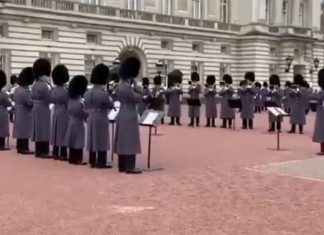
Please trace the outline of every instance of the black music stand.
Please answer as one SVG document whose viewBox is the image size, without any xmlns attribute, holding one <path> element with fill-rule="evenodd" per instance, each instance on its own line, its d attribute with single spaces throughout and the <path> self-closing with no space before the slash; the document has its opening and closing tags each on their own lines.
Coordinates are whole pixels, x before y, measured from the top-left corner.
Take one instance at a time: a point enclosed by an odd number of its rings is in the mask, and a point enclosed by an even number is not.
<svg viewBox="0 0 324 235">
<path fill-rule="evenodd" d="M 164 112 L 162 112 L 154 110 L 146 110 L 140 118 L 140 120 L 139 122 L 141 126 L 144 126 L 149 127 L 149 133 L 148 148 L 147 165 L 147 169 L 143 169 L 143 171 L 154 171 L 163 170 L 163 168 L 151 168 L 151 146 L 152 132 L 152 128 L 153 128 L 160 123 L 163 116 L 164 116 Z"/>
<path fill-rule="evenodd" d="M 290 116 L 289 114 L 285 112 L 282 108 L 271 106 L 273 107 L 268 106 L 267 109 L 271 114 L 272 115 L 276 117 L 276 121 L 279 122 L 283 117 L 287 117 Z M 282 151 L 286 151 L 289 149 L 281 149 L 280 146 L 280 132 L 282 131 L 277 129 L 277 146 L 274 150 L 274 148 L 269 148 L 269 150 Z"/>
<path fill-rule="evenodd" d="M 316 100 L 312 100 L 309 102 L 309 106 L 312 112 L 316 112 L 317 110 L 317 101 Z"/>
<path fill-rule="evenodd" d="M 235 126 L 236 114 L 236 109 L 239 109 L 239 111 L 242 107 L 242 103 L 240 98 L 235 98 L 231 99 L 228 99 L 228 104 L 230 108 L 234 110 L 233 128 L 233 130 L 235 130 Z"/>
<path fill-rule="evenodd" d="M 111 140 L 111 160 L 113 163 L 114 159 L 114 143 L 115 133 L 115 129 L 116 119 L 119 112 L 119 107 L 115 107 L 117 108 L 111 110 L 108 115 L 109 123 L 111 123 L 112 127 Z"/>
</svg>

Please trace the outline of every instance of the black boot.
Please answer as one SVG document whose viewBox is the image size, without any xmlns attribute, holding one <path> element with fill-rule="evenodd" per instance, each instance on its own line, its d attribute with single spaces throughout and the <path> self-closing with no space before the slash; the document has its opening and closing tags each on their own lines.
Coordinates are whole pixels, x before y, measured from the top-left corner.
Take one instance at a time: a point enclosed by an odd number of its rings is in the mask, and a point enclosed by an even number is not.
<svg viewBox="0 0 324 235">
<path fill-rule="evenodd" d="M 23 150 L 22 143 L 22 139 L 17 139 L 16 141 L 16 145 L 17 153 L 20 154 L 21 154 Z"/>
<path fill-rule="evenodd" d="M 247 129 L 247 119 L 242 119 L 242 129 Z"/>
<path fill-rule="evenodd" d="M 210 119 L 212 120 L 212 127 L 216 127 L 215 120 L 215 118 Z"/>
<path fill-rule="evenodd" d="M 35 142 L 35 157 L 37 158 L 41 158 L 42 152 L 42 146 L 41 142 Z"/>
<path fill-rule="evenodd" d="M 291 133 L 292 134 L 296 133 L 296 126 L 297 125 L 293 124 L 291 126 L 291 130 L 287 133 Z"/>
<path fill-rule="evenodd" d="M 299 125 L 299 133 L 302 134 L 303 134 L 303 125 Z"/>
<path fill-rule="evenodd" d="M 75 153 L 75 149 L 73 148 L 69 148 L 69 162 L 68 160 L 69 164 L 75 164 L 76 163 L 76 159 L 77 157 Z"/>
<path fill-rule="evenodd" d="M 89 154 L 89 163 L 91 167 L 91 168 L 95 168 L 97 164 L 97 159 L 96 152 L 90 151 Z"/>
<path fill-rule="evenodd" d="M 97 168 L 101 169 L 112 168 L 112 166 L 111 165 L 107 165 L 107 152 L 105 151 L 98 151 L 97 154 L 98 154 L 97 167 Z"/>
<path fill-rule="evenodd" d="M 67 148 L 65 147 L 60 147 L 60 160 L 65 161 L 69 160 L 68 159 L 67 154 L 68 156 L 67 152 Z"/>
<path fill-rule="evenodd" d="M 248 121 L 249 129 L 253 129 L 253 119 L 249 119 Z"/>
<path fill-rule="evenodd" d="M 190 120 L 190 122 L 188 126 L 193 127 L 194 125 L 194 118 L 191 117 Z"/>
<path fill-rule="evenodd" d="M 269 130 L 268 128 L 268 132 L 274 132 L 275 130 L 275 122 L 271 122 L 270 125 Z"/>
<path fill-rule="evenodd" d="M 136 155 L 128 155 L 125 157 L 126 161 L 126 168 L 125 172 L 128 174 L 141 174 L 142 172 L 141 170 L 136 168 Z"/>
<path fill-rule="evenodd" d="M 277 121 L 277 131 L 279 131 L 280 133 L 281 129 L 281 122 L 279 121 Z"/>
<path fill-rule="evenodd" d="M 173 117 L 171 117 L 171 121 L 170 121 L 169 125 L 174 125 L 175 123 L 175 118 Z"/>
<path fill-rule="evenodd" d="M 177 125 L 180 126 L 181 126 L 180 119 L 180 117 L 177 117 L 176 120 Z"/>
<path fill-rule="evenodd" d="M 75 159 L 73 160 L 75 160 L 74 164 L 77 165 L 85 165 L 88 163 L 83 162 L 83 149 L 74 149 Z"/>
<path fill-rule="evenodd" d="M 227 119 L 229 124 L 229 128 L 231 129 L 232 127 L 233 119 Z"/>
<path fill-rule="evenodd" d="M 27 155 L 32 155 L 35 153 L 29 150 L 29 140 L 27 139 L 21 139 L 20 142 L 21 140 L 21 144 L 22 150 L 20 154 Z"/>
<path fill-rule="evenodd" d="M 207 118 L 206 121 L 206 127 L 210 127 L 210 118 Z"/>
<path fill-rule="evenodd" d="M 198 117 L 196 117 L 196 126 L 199 127 L 200 123 L 200 118 Z"/>
<path fill-rule="evenodd" d="M 121 172 L 121 173 L 126 171 L 125 159 L 125 155 L 118 155 L 118 164 L 119 172 Z"/>
<path fill-rule="evenodd" d="M 0 151 L 7 151 L 11 149 L 7 147 L 6 146 L 6 137 L 1 137 L 0 140 Z"/>
<path fill-rule="evenodd" d="M 225 128 L 223 129 L 227 128 L 227 119 L 222 119 L 222 124 L 221 128 Z"/>
<path fill-rule="evenodd" d="M 164 118 L 161 118 L 161 123 L 163 126 L 164 122 Z"/>
<path fill-rule="evenodd" d="M 59 152 L 59 147 L 57 146 L 53 146 L 53 152 L 52 150 L 53 159 L 55 160 L 59 160 L 60 159 Z"/>
</svg>

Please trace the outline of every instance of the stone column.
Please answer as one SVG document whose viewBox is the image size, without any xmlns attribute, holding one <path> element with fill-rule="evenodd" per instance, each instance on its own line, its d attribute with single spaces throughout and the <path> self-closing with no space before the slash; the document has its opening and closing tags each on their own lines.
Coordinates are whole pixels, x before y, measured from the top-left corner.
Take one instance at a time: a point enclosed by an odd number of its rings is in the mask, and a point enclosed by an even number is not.
<svg viewBox="0 0 324 235">
<path fill-rule="evenodd" d="M 274 0 L 274 2 L 273 7 L 274 7 L 272 11 L 273 13 L 273 24 L 276 25 L 282 25 L 283 23 L 283 0 Z"/>
<path fill-rule="evenodd" d="M 319 31 L 320 30 L 321 22 L 321 0 L 312 0 L 310 1 L 309 12 L 308 10 L 305 17 L 307 20 L 310 19 L 310 22 L 307 23 L 310 23 L 306 26 L 308 26 L 315 30 L 315 31 Z M 311 15 L 308 15 L 309 14 Z"/>
<path fill-rule="evenodd" d="M 266 12 L 266 0 L 258 0 L 257 3 L 258 1 L 257 5 L 258 3 L 257 11 L 258 9 L 258 17 L 257 21 L 260 22 L 266 22 L 266 17 L 267 19 Z"/>
<path fill-rule="evenodd" d="M 230 22 L 234 24 L 238 23 L 238 1 L 231 1 L 230 4 L 229 15 L 230 13 Z"/>
<path fill-rule="evenodd" d="M 292 26 L 299 26 L 299 16 L 300 4 L 300 0 L 293 0 L 292 3 L 291 9 L 292 9 L 291 13 L 292 17 Z"/>
</svg>

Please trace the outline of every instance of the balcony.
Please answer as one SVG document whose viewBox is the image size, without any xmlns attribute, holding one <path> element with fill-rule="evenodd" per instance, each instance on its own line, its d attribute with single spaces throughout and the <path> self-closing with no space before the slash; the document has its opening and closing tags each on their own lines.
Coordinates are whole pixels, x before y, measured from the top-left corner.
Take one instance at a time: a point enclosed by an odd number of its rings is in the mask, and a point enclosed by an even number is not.
<svg viewBox="0 0 324 235">
<path fill-rule="evenodd" d="M 240 32 L 241 26 L 232 24 L 226 24 L 214 21 L 188 18 L 177 16 L 173 16 L 154 13 L 115 8 L 114 7 L 86 4 L 65 0 L 1 0 L 5 2 L 4 7 L 8 6 L 12 6 L 30 9 L 30 8 L 42 10 L 48 10 L 61 12 L 68 13 L 68 12 L 75 13 L 94 15 L 110 17 L 124 19 L 129 19 L 133 21 L 148 22 L 155 23 L 161 25 L 170 25 L 181 26 L 189 28 L 197 28 L 209 30 L 220 31 L 226 31 L 238 34 Z"/>
</svg>

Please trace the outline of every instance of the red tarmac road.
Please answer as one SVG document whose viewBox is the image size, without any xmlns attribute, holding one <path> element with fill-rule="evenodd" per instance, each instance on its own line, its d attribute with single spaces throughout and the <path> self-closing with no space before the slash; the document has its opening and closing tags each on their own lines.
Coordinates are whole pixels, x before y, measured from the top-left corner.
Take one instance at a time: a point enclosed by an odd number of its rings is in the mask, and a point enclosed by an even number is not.
<svg viewBox="0 0 324 235">
<path fill-rule="evenodd" d="M 247 167 L 282 161 L 313 158 L 319 147 L 311 142 L 314 113 L 308 119 L 308 125 L 304 135 L 290 135 L 283 132 L 282 145 L 291 151 L 281 152 L 269 151 L 268 147 L 276 147 L 275 135 L 266 133 L 268 126 L 266 113 L 256 118 L 254 131 L 240 131 L 241 120 L 237 120 L 237 131 L 225 130 L 218 128 L 191 128 L 187 126 L 188 120 L 183 120 L 183 127 L 160 126 L 158 130 L 162 135 L 153 137 L 152 162 L 153 166 L 164 167 L 163 171 L 152 172 L 139 175 L 119 174 L 115 168 L 111 170 L 95 170 L 85 166 L 74 166 L 52 160 L 36 159 L 32 156 L 17 156 L 14 151 L 0 152 L 0 235 L 7 235 L 179 235 L 311 235 L 324 234 L 324 183 L 249 171 Z M 142 128 L 142 146 L 143 154 L 140 158 L 140 165 L 145 166 L 147 143 L 147 128 Z M 289 130 L 288 119 L 283 126 Z"/>
</svg>

